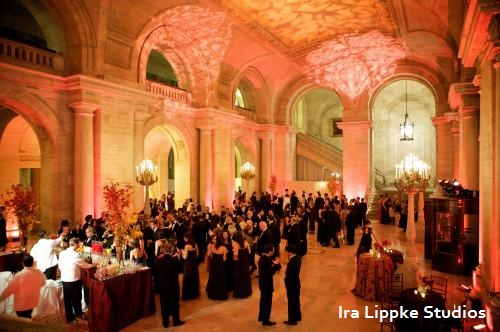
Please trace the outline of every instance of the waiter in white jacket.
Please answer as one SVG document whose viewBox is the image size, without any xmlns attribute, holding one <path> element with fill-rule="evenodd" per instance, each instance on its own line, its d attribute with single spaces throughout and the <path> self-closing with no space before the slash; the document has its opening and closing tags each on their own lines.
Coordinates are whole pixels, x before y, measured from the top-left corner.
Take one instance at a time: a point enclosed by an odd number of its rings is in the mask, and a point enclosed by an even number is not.
<svg viewBox="0 0 500 332">
<path fill-rule="evenodd" d="M 58 238 L 54 240 L 45 237 L 46 232 L 42 230 L 38 234 L 40 238 L 38 242 L 31 248 L 30 254 L 34 259 L 36 263 L 36 268 L 43 272 L 48 280 L 49 279 L 56 280 L 57 268 L 58 263 L 57 252 L 56 248 L 60 245 L 64 238 L 67 234 L 62 233 Z"/>
</svg>

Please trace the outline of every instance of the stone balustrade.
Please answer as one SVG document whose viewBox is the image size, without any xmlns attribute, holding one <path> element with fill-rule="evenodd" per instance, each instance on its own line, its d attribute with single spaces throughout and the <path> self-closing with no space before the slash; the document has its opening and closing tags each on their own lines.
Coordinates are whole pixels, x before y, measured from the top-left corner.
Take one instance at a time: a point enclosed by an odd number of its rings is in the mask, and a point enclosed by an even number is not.
<svg viewBox="0 0 500 332">
<path fill-rule="evenodd" d="M 1 38 L 0 39 L 0 58 L 9 62 L 27 64 L 35 67 L 40 70 L 45 71 L 48 69 L 53 71 L 64 72 L 65 63 L 64 56 L 50 51 L 44 50 L 21 43 Z"/>
<path fill-rule="evenodd" d="M 192 96 L 190 92 L 180 89 L 163 84 L 147 80 L 146 81 L 146 88 L 149 92 L 160 95 L 164 97 L 168 100 L 172 102 L 183 104 L 187 106 L 191 104 L 192 100 Z"/>
<path fill-rule="evenodd" d="M 331 159 L 340 164 L 342 164 L 343 160 L 343 151 L 311 135 L 299 132 L 297 135 L 297 140 L 300 140 L 310 148 L 316 152 L 321 154 Z"/>
<path fill-rule="evenodd" d="M 254 111 L 239 107 L 235 107 L 235 109 L 238 114 L 239 115 L 255 121 L 256 121 L 256 112 Z"/>
</svg>

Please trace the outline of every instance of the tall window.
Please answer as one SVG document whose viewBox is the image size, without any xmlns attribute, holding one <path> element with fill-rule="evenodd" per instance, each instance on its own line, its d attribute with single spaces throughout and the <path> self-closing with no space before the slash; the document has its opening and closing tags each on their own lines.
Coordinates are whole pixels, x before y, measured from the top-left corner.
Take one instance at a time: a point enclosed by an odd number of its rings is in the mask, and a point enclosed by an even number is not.
<svg viewBox="0 0 500 332">
<path fill-rule="evenodd" d="M 245 108 L 245 104 L 242 92 L 241 91 L 239 88 L 237 88 L 235 94 L 235 106 L 242 108 Z"/>
</svg>

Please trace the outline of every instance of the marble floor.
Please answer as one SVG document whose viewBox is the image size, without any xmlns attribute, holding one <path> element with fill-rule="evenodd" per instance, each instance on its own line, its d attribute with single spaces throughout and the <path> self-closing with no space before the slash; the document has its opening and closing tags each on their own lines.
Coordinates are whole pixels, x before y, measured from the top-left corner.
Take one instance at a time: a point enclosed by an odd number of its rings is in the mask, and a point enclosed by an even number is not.
<svg viewBox="0 0 500 332">
<path fill-rule="evenodd" d="M 246 299 L 235 299 L 219 302 L 208 299 L 204 290 L 207 279 L 206 264 L 200 265 L 200 275 L 202 287 L 202 295 L 199 299 L 181 302 L 181 319 L 186 321 L 186 325 L 174 329 L 180 331 L 223 331 L 229 329 L 239 331 L 291 330 L 298 331 L 342 331 L 357 332 L 381 331 L 378 320 L 362 318 L 357 319 L 339 318 L 339 305 L 346 309 L 363 311 L 366 305 L 373 309 L 378 303 L 362 300 L 351 293 L 355 283 L 356 271 L 356 259 L 355 255 L 361 235 L 358 230 L 356 234 L 356 245 L 352 246 L 343 245 L 338 249 L 331 247 L 322 247 L 315 241 L 316 235 L 308 235 L 309 250 L 307 255 L 303 258 L 300 278 L 302 283 L 301 296 L 302 321 L 296 326 L 287 326 L 282 323 L 287 319 L 287 304 L 284 280 L 285 268 L 274 275 L 275 288 L 271 318 L 279 324 L 273 327 L 264 327 L 257 321 L 259 297 L 258 280 L 255 272 L 252 278 L 253 286 L 253 295 Z M 448 295 L 447 306 L 452 307 L 463 299 L 464 293 L 459 284 L 471 285 L 471 277 L 456 276 L 433 271 L 430 262 L 423 259 L 424 253 L 423 243 L 419 241 L 424 236 L 417 236 L 417 241 L 412 246 L 406 243 L 404 232 L 397 227 L 390 225 L 384 225 L 374 222 L 373 227 L 377 241 L 388 240 L 392 243 L 392 247 L 401 250 L 405 257 L 405 263 L 399 266 L 397 271 L 404 274 L 405 288 L 417 286 L 417 275 L 427 275 L 434 274 L 443 275 L 448 278 Z M 138 321 L 123 330 L 127 332 L 142 331 L 163 331 L 159 306 L 159 299 L 156 295 L 157 310 L 155 315 Z M 60 330 L 71 332 L 89 331 L 84 321 L 76 325 L 67 325 L 62 321 L 50 328 L 51 331 Z M 286 265 L 287 255 L 282 256 L 282 264 Z M 417 234 L 424 231 L 417 228 Z M 124 302 L 132 299 L 123 299 Z"/>
<path fill-rule="evenodd" d="M 349 309 L 364 310 L 364 306 L 373 306 L 378 303 L 363 300 L 353 295 L 351 291 L 355 282 L 355 253 L 360 234 L 356 233 L 356 246 L 343 246 L 339 249 L 328 247 L 321 247 L 315 240 L 315 235 L 309 235 L 309 252 L 303 259 L 301 274 L 302 287 L 301 292 L 302 320 L 297 326 L 290 327 L 283 324 L 287 317 L 287 303 L 284 282 L 284 269 L 275 274 L 274 280 L 275 288 L 271 318 L 278 323 L 275 327 L 262 327 L 257 320 L 259 299 L 258 280 L 254 274 L 253 279 L 253 295 L 247 299 L 231 299 L 221 302 L 209 300 L 203 291 L 200 299 L 181 302 L 181 319 L 186 320 L 186 325 L 174 328 L 179 331 L 222 331 L 230 328 L 237 331 L 280 330 L 313 331 L 380 331 L 380 324 L 375 319 L 339 319 L 338 306 Z M 423 243 L 417 243 L 410 247 L 406 244 L 404 232 L 394 226 L 374 223 L 374 231 L 378 240 L 390 240 L 394 247 L 402 250 L 405 254 L 405 262 L 397 271 L 405 274 L 405 287 L 411 287 L 416 281 L 417 269 L 422 275 L 437 274 L 448 276 L 448 306 L 459 303 L 463 297 L 463 291 L 459 290 L 458 284 L 471 284 L 471 278 L 443 274 L 431 270 L 430 262 L 423 259 Z M 163 330 L 160 313 L 158 309 L 155 315 L 141 320 L 126 328 L 122 331 L 158 331 Z M 200 265 L 201 283 L 205 285 L 207 280 L 206 265 Z M 286 255 L 281 261 L 286 264 Z M 159 310 L 159 301 L 157 297 L 157 307 Z"/>
</svg>

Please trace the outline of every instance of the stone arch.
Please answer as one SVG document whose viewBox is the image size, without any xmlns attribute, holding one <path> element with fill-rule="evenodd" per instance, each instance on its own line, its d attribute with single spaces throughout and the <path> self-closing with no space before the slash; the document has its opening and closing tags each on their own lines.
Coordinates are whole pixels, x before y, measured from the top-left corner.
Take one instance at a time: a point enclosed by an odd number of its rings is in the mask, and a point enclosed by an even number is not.
<svg viewBox="0 0 500 332">
<path fill-rule="evenodd" d="M 53 16 L 46 7 L 43 6 L 40 2 L 36 1 L 32 1 L 20 0 L 20 3 L 32 14 L 34 18 L 37 22 L 42 30 L 47 42 L 47 48 L 55 51 L 61 54 L 64 54 L 65 44 L 64 38 L 59 25 L 54 21 Z"/>
<path fill-rule="evenodd" d="M 73 193 L 68 193 L 67 188 L 72 188 L 72 179 L 66 174 L 71 173 L 72 157 L 70 148 L 63 143 L 68 141 L 66 132 L 51 108 L 39 97 L 14 88 L 1 88 L 0 93 L 0 104 L 22 116 L 32 128 L 39 142 L 41 158 L 40 210 L 42 226 L 55 231 L 60 219 L 67 218 L 72 214 L 73 201 L 71 198 Z"/>
<path fill-rule="evenodd" d="M 394 166 L 410 152 L 414 154 L 431 166 L 431 176 L 435 175 L 436 151 L 435 129 L 431 119 L 436 115 L 436 93 L 426 81 L 414 75 L 406 74 L 400 74 L 392 78 L 379 88 L 372 98 L 370 110 L 371 119 L 374 123 L 372 134 L 372 156 L 373 166 L 385 175 L 387 183 L 392 183 L 394 176 Z M 415 139 L 411 141 L 399 141 L 399 125 L 403 120 L 407 110 L 411 120 L 415 124 L 414 131 Z"/>
<path fill-rule="evenodd" d="M 151 118 L 144 124 L 144 134 L 143 140 L 144 144 L 153 133 L 156 133 L 157 137 L 161 137 L 168 142 L 169 148 L 163 151 L 167 158 L 171 147 L 174 153 L 175 175 L 174 183 L 176 208 L 182 205 L 185 199 L 193 196 L 197 192 L 192 184 L 196 181 L 194 170 L 193 153 L 189 148 L 193 146 L 191 136 L 181 121 L 173 119 L 168 120 L 162 115 Z M 161 167 L 168 167 L 168 163 L 162 163 L 151 156 L 147 156 L 147 150 L 145 145 L 145 158 L 152 159 L 155 164 L 160 166 L 160 177 L 162 171 Z M 153 189 L 160 193 L 159 190 Z M 165 177 L 165 181 L 169 180 Z M 159 158 L 159 156 L 154 157 Z"/>
<path fill-rule="evenodd" d="M 293 83 L 285 90 L 289 92 L 282 98 L 280 106 L 276 115 L 276 122 L 279 123 L 296 128 L 296 124 L 295 107 L 300 99 L 313 89 L 325 89 L 330 91 L 338 96 L 340 100 L 341 105 L 343 105 L 345 110 L 345 105 L 344 101 L 346 96 L 338 92 L 338 91 L 323 87 L 310 82 L 305 76 L 302 80 L 297 80 L 296 83 Z"/>
<path fill-rule="evenodd" d="M 155 48 L 164 54 L 176 72 L 180 77 L 181 62 L 186 69 L 185 82 L 189 82 L 189 86 L 197 104 L 206 106 L 214 97 L 214 83 L 219 75 L 220 63 L 231 38 L 232 33 L 224 11 L 217 11 L 198 5 L 177 5 L 169 8 L 148 22 L 137 37 L 131 63 L 137 62 L 137 73 L 138 81 L 141 82 L 150 49 Z M 170 49 L 177 54 L 178 60 L 166 51 Z"/>
<path fill-rule="evenodd" d="M 231 101 L 234 108 L 234 98 L 236 90 L 243 83 L 247 89 L 243 92 L 250 96 L 251 104 L 253 107 L 248 107 L 248 109 L 255 111 L 257 121 L 261 123 L 268 123 L 271 121 L 270 106 L 268 90 L 268 86 L 264 78 L 258 69 L 252 66 L 249 66 L 237 77 L 235 79 L 231 89 Z"/>
<path fill-rule="evenodd" d="M 449 107 L 447 102 L 448 98 L 448 93 L 447 88 L 450 83 L 443 73 L 430 64 L 423 60 L 415 58 L 410 58 L 398 63 L 392 75 L 383 78 L 371 89 L 365 89 L 361 95 L 353 101 L 349 108 L 359 112 L 358 116 L 363 119 L 371 119 L 371 108 L 374 98 L 381 89 L 390 82 L 397 78 L 398 79 L 405 75 L 427 86 L 434 94 L 436 102 L 436 116 L 440 116 L 449 111 Z M 373 73 L 373 75 L 379 75 L 387 69 L 381 67 L 378 72 Z"/>
<path fill-rule="evenodd" d="M 58 22 L 59 27 L 65 27 L 63 35 L 65 47 L 66 72 L 70 74 L 88 74 L 92 75 L 96 70 L 96 59 L 97 39 L 95 29 L 92 20 L 84 2 L 80 1 L 70 1 L 48 0 L 43 3 L 47 5 L 47 10 L 51 13 L 53 18 Z"/>
<path fill-rule="evenodd" d="M 249 162 L 253 165 L 257 167 L 258 159 L 256 153 L 252 147 L 249 143 L 248 140 L 239 138 L 235 140 L 235 149 L 237 149 L 239 153 L 240 163 L 241 163 L 240 168 L 245 162 Z M 258 182 L 258 178 L 257 174 L 255 178 L 248 181 L 249 188 L 247 188 L 246 180 L 241 180 L 242 192 L 247 192 L 247 198 L 249 198 L 252 192 L 257 190 L 259 186 Z"/>
</svg>

